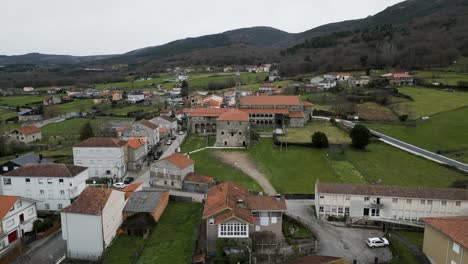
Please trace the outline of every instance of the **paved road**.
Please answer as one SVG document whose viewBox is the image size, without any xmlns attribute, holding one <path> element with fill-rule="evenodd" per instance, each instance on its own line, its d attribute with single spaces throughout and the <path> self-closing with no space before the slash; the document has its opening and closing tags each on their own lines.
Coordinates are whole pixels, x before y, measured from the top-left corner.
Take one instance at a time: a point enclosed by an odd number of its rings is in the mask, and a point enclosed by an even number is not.
<svg viewBox="0 0 468 264">
<path fill-rule="evenodd" d="M 375 257 L 378 257 L 380 263 L 386 262 L 392 259 L 392 253 L 388 247 L 384 248 L 371 249 L 365 244 L 365 240 L 370 237 L 380 237 L 384 234 L 380 230 L 353 228 L 339 227 L 317 220 L 313 213 L 311 205 L 313 205 L 313 200 L 287 200 L 287 215 L 298 219 L 314 231 L 318 238 L 318 255 L 343 257 L 351 262 L 356 259 L 358 263 L 374 263 Z"/>
<path fill-rule="evenodd" d="M 161 158 L 164 158 L 176 152 L 177 148 L 181 145 L 185 138 L 186 134 L 185 132 L 183 135 L 177 135 L 177 139 L 173 140 L 171 145 L 166 145 L 165 143 L 165 139 L 164 142 L 161 144 L 164 144 L 162 148 L 163 152 Z"/>
<path fill-rule="evenodd" d="M 369 130 L 373 135 L 378 137 L 383 142 L 406 151 L 411 153 L 434 161 L 442 164 L 446 164 L 457 168 L 463 171 L 468 172 L 468 165 L 463 163 L 446 157 L 426 150 L 404 142 L 373 130 Z M 355 124 L 353 122 L 342 120 L 339 121 L 350 127 L 354 127 Z"/>
<path fill-rule="evenodd" d="M 20 257 L 15 260 L 12 264 L 33 264 L 42 263 L 46 264 L 50 263 L 54 263 L 60 258 L 66 254 L 66 244 L 62 237 L 61 229 L 55 233 L 49 237 L 44 241 L 38 241 L 32 244 L 30 251 L 26 253 L 26 255 Z"/>
</svg>

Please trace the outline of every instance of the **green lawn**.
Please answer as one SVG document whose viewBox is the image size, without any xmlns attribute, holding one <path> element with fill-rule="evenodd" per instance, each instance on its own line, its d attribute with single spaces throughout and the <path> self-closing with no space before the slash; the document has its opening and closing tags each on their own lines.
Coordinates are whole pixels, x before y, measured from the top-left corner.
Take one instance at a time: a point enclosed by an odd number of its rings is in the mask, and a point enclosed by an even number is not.
<svg viewBox="0 0 468 264">
<path fill-rule="evenodd" d="M 423 232 L 412 231 L 408 231 L 404 230 L 406 231 L 399 231 L 397 232 L 398 234 L 409 242 L 416 246 L 420 249 L 422 250 L 423 246 L 424 234 Z"/>
<path fill-rule="evenodd" d="M 445 84 L 443 85 L 457 86 L 459 81 L 468 81 L 468 74 L 467 72 L 463 72 L 441 71 L 419 71 L 417 72 L 416 72 L 415 76 L 424 80 L 427 84 L 438 83 Z"/>
<path fill-rule="evenodd" d="M 282 230 L 284 235 L 292 239 L 305 239 L 314 238 L 315 236 L 311 231 L 293 219 L 290 218 L 286 216 L 283 216 L 282 223 Z M 294 230 L 293 234 L 289 233 L 292 228 Z"/>
<path fill-rule="evenodd" d="M 40 96 L 9 96 L 5 97 L 0 97 L 0 105 L 9 106 L 24 106 L 28 104 L 30 104 L 42 102 L 43 98 Z"/>
<path fill-rule="evenodd" d="M 134 263 L 132 262 L 135 258 L 137 253 L 144 243 L 144 241 L 142 237 L 124 235 L 120 235 L 112 242 L 111 246 L 107 249 L 103 255 L 102 260 L 103 264 L 123 264 Z"/>
<path fill-rule="evenodd" d="M 440 153 L 447 156 L 468 164 L 468 122 L 465 121 L 468 114 L 468 106 L 461 109 L 432 116 L 429 120 L 418 120 L 414 123 L 407 124 L 403 123 L 388 124 L 368 123 L 365 126 L 380 132 L 431 151 L 436 152 L 440 151 Z"/>
<path fill-rule="evenodd" d="M 461 107 L 468 106 L 468 92 L 450 92 L 434 89 L 415 87 L 402 87 L 397 89 L 399 89 L 400 93 L 411 96 L 415 101 L 408 101 L 391 105 L 392 109 L 400 115 L 403 114 L 409 114 L 411 118 L 416 118 L 424 116 L 430 116 L 442 112 L 453 110 Z"/>
<path fill-rule="evenodd" d="M 213 136 L 190 136 L 186 137 L 181 149 L 182 152 L 186 153 L 206 147 L 213 146 L 214 146 L 215 142 L 216 141 L 214 134 Z"/>
<path fill-rule="evenodd" d="M 159 110 L 154 106 L 146 106 L 142 104 L 138 103 L 139 104 L 125 104 L 119 105 L 113 108 L 111 107 L 106 108 L 103 112 L 103 113 L 108 115 L 111 114 L 122 116 L 126 116 L 128 113 L 137 111 L 141 111 L 144 113 L 156 111 Z"/>
<path fill-rule="evenodd" d="M 390 238 L 390 242 L 392 246 L 392 247 L 396 249 L 399 255 L 399 256 L 393 259 L 390 263 L 391 264 L 417 264 L 420 262 L 404 247 L 405 246 L 396 240 Z"/>
<path fill-rule="evenodd" d="M 0 122 L 1 122 L 8 119 L 15 117 L 17 116 L 16 112 L 10 110 L 2 109 L 0 107 Z"/>
<path fill-rule="evenodd" d="M 351 142 L 349 135 L 334 125 L 329 122 L 325 121 L 312 121 L 306 125 L 302 128 L 286 128 L 286 137 L 278 137 L 279 140 L 283 142 L 302 143 L 311 143 L 311 137 L 314 133 L 319 131 L 325 133 L 327 136 L 330 144 L 346 144 Z"/>
<path fill-rule="evenodd" d="M 60 104 L 57 105 L 57 110 L 61 113 L 82 112 L 91 111 L 93 104 L 94 106 L 93 99 L 75 99 L 74 101 Z"/>
<path fill-rule="evenodd" d="M 170 202 L 166 210 L 162 216 L 159 222 L 152 232 L 141 255 L 136 263 L 143 264 L 149 263 L 172 264 L 179 264 L 191 263 L 192 252 L 196 238 L 196 230 L 201 219 L 201 214 L 202 208 L 200 204 L 194 203 Z"/>
</svg>

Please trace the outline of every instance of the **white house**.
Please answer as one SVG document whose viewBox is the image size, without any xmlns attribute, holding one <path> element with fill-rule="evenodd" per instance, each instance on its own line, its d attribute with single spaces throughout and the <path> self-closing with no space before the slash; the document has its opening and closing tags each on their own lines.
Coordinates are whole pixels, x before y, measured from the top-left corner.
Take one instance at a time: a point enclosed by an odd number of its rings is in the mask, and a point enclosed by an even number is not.
<svg viewBox="0 0 468 264">
<path fill-rule="evenodd" d="M 123 217 L 122 213 L 125 206 L 125 192 L 110 189 L 98 188 L 86 188 L 75 202 L 61 211 L 62 237 L 66 241 L 67 249 L 67 257 L 74 259 L 78 259 L 94 261 L 98 259 L 116 236 L 116 232 L 123 221 Z"/>
<path fill-rule="evenodd" d="M 174 135 L 176 132 L 178 127 L 177 120 L 169 116 L 161 115 L 150 120 L 150 122 L 156 125 L 160 128 L 163 128 L 168 130 L 171 135 Z"/>
<path fill-rule="evenodd" d="M 35 201 L 33 200 L 17 196 L 2 196 L 0 198 L 0 258 L 11 250 L 15 248 L 15 244 L 20 244 L 20 238 L 23 237 L 24 233 L 29 232 L 33 230 L 33 222 L 37 219 L 37 215 L 35 205 Z"/>
<path fill-rule="evenodd" d="M 89 177 L 111 177 L 115 179 L 121 178 L 126 174 L 127 168 L 127 142 L 123 140 L 114 138 L 90 138 L 73 146 L 73 154 L 74 164 L 78 166 L 84 166 L 89 168 Z"/>
<path fill-rule="evenodd" d="M 143 93 L 130 93 L 128 94 L 127 95 L 127 102 L 131 103 L 135 103 L 144 101 L 145 99 L 145 97 Z"/>
<path fill-rule="evenodd" d="M 33 142 L 38 141 L 42 139 L 42 135 L 41 130 L 37 127 L 33 125 L 28 125 L 30 126 L 25 126 L 17 128 L 13 130 L 9 133 L 9 138 L 14 141 L 27 144 Z"/>
<path fill-rule="evenodd" d="M 36 164 L 28 164 L 6 173 L 2 177 L 1 183 L 3 188 L 3 194 L 8 195 L 21 196 L 27 198 L 32 199 L 37 201 L 37 210 L 48 210 L 53 211 L 60 210 L 69 205 L 75 199 L 79 196 L 86 186 L 85 182 L 88 177 L 88 168 L 65 164 L 45 163 L 38 163 Z"/>
<path fill-rule="evenodd" d="M 333 79 L 324 79 L 323 81 L 318 84 L 319 88 L 322 90 L 326 90 L 331 88 L 336 87 L 337 84 L 335 80 Z"/>
<path fill-rule="evenodd" d="M 347 215 L 352 219 L 354 218 L 359 219 L 402 223 L 409 222 L 418 222 L 422 217 L 468 215 L 468 189 L 412 187 L 358 184 L 323 183 L 317 182 L 315 186 L 315 204 L 317 217 L 325 217 L 330 215 L 341 216 Z"/>
<path fill-rule="evenodd" d="M 189 77 L 184 71 L 183 73 L 179 73 L 177 77 L 177 80 L 180 82 L 185 81 L 189 79 Z"/>
</svg>

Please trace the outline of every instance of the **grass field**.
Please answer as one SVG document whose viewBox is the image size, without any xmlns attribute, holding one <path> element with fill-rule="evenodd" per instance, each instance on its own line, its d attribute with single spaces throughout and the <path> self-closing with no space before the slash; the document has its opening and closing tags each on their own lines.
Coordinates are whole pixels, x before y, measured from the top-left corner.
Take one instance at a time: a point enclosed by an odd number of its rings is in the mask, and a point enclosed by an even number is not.
<svg viewBox="0 0 468 264">
<path fill-rule="evenodd" d="M 138 103 L 140 104 L 130 104 L 118 105 L 118 106 L 114 108 L 110 107 L 101 112 L 108 115 L 111 114 L 123 116 L 126 116 L 128 113 L 142 110 L 143 113 L 151 112 L 159 110 L 156 107 L 152 106 L 143 106 L 145 105 Z"/>
<path fill-rule="evenodd" d="M 390 109 L 386 107 L 376 103 L 370 102 L 369 102 L 361 104 L 357 104 L 355 109 L 356 113 L 356 114 L 360 119 L 372 121 L 374 120 L 383 121 L 396 121 L 399 119 L 398 118 L 394 112 Z"/>
<path fill-rule="evenodd" d="M 153 229 L 152 233 L 149 237 L 144 250 L 138 260 L 138 264 L 160 263 L 163 264 L 179 264 L 191 263 L 192 252 L 196 238 L 196 233 L 201 217 L 202 208 L 200 204 L 192 203 L 170 202 L 167 208 L 156 227 Z"/>
<path fill-rule="evenodd" d="M 459 81 L 468 81 L 468 71 L 463 73 L 463 72 L 440 71 L 419 71 L 417 72 L 416 72 L 415 76 L 424 80 L 427 84 L 438 83 L 446 85 L 455 86 L 457 86 Z"/>
<path fill-rule="evenodd" d="M 393 110 L 399 114 L 409 114 L 411 118 L 417 118 L 423 116 L 430 116 L 442 112 L 453 110 L 464 106 L 468 106 L 468 92 L 450 92 L 434 89 L 415 87 L 400 87 L 399 92 L 410 96 L 415 100 L 394 104 L 391 106 Z"/>
<path fill-rule="evenodd" d="M 424 234 L 424 232 L 410 231 L 402 230 L 397 232 L 398 234 L 409 242 L 416 246 L 420 249 L 422 250 L 423 246 Z"/>
<path fill-rule="evenodd" d="M 134 260 L 139 249 L 144 244 L 144 240 L 140 237 L 136 236 L 120 235 L 113 241 L 111 246 L 107 249 L 103 255 L 102 260 L 102 264 L 125 264 L 132 263 L 132 260 Z"/>
<path fill-rule="evenodd" d="M 468 114 L 468 107 L 457 110 L 439 114 L 433 116 L 428 120 L 418 120 L 414 123 L 407 124 L 403 123 L 388 124 L 366 123 L 366 126 L 377 131 L 434 152 L 440 151 L 440 153 L 447 156 L 463 162 L 468 163 L 468 122 L 465 121 Z"/>
<path fill-rule="evenodd" d="M 205 150 L 190 154 L 190 158 L 195 161 L 195 172 L 213 177 L 214 178 L 221 181 L 230 181 L 235 182 L 253 191 L 260 191 L 262 190 L 258 184 L 247 175 L 241 171 L 229 165 L 220 162 L 213 154 L 211 150 Z M 198 137 L 192 136 L 187 138 L 181 148 L 182 152 L 186 153 L 195 150 L 209 146 L 213 146 L 215 138 L 213 137 Z"/>
<path fill-rule="evenodd" d="M 277 139 L 283 142 L 300 143 L 311 143 L 311 138 L 314 133 L 319 131 L 325 133 L 327 136 L 330 144 L 346 144 L 351 142 L 350 138 L 347 133 L 343 131 L 329 122 L 325 121 L 312 121 L 304 126 L 303 128 L 286 128 L 286 136 L 277 137 L 279 138 Z"/>
<path fill-rule="evenodd" d="M 28 104 L 32 104 L 42 102 L 43 98 L 40 96 L 8 96 L 6 97 L 0 97 L 0 105 L 9 106 L 15 106 L 13 107 L 20 106 L 24 106 Z"/>
<path fill-rule="evenodd" d="M 16 112 L 9 110 L 4 109 L 0 109 L 0 122 L 1 122 L 8 119 L 15 117 L 17 115 Z"/>
<path fill-rule="evenodd" d="M 404 245 L 399 242 L 395 239 L 390 238 L 389 241 L 390 242 L 392 247 L 398 251 L 399 256 L 395 258 L 391 261 L 388 263 L 393 264 L 418 264 L 419 262 L 405 247 Z"/>
<path fill-rule="evenodd" d="M 57 105 L 57 108 L 60 113 L 82 112 L 91 111 L 93 104 L 94 106 L 93 99 L 77 99 L 71 102 L 64 103 Z"/>
</svg>

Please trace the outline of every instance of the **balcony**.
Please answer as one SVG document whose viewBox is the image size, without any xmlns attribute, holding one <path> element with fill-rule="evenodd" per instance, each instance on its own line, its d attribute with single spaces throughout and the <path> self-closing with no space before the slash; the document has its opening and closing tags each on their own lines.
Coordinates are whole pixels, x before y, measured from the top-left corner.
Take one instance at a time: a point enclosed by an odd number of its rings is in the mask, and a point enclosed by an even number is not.
<svg viewBox="0 0 468 264">
<path fill-rule="evenodd" d="M 384 205 L 383 207 L 383 204 L 375 202 L 370 201 L 372 202 L 369 203 L 370 207 L 370 208 L 375 209 L 383 209 Z"/>
</svg>

